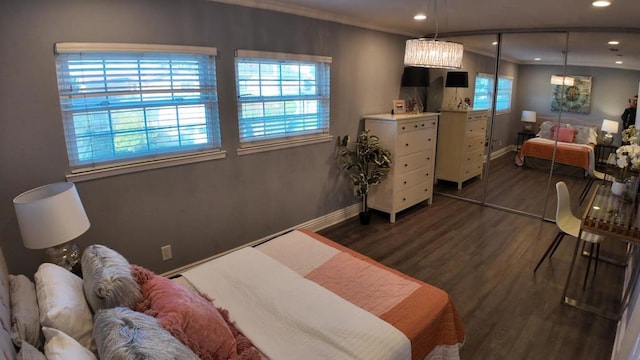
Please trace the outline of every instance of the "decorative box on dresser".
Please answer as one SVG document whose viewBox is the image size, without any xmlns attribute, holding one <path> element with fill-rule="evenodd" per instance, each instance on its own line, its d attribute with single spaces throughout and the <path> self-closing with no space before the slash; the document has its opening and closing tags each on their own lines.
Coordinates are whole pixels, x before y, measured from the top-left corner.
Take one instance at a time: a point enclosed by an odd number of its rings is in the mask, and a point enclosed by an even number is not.
<svg viewBox="0 0 640 360">
<path fill-rule="evenodd" d="M 381 114 L 365 116 L 365 129 L 370 130 L 372 134 L 378 136 L 382 145 L 391 152 L 392 164 L 388 176 L 378 185 L 371 187 L 367 203 L 370 208 L 390 213 L 390 222 L 394 223 L 398 212 L 426 200 L 431 204 L 433 195 L 434 167 L 437 133 L 438 113 L 419 113 L 417 114 L 401 114 L 397 115 Z"/>
<path fill-rule="evenodd" d="M 477 176 L 482 177 L 483 169 L 484 147 L 487 128 L 487 110 L 471 110 L 467 111 L 451 110 L 441 110 L 438 132 L 436 167 L 436 180 L 444 180 L 458 183 L 458 189 L 462 188 L 463 182 Z"/>
</svg>

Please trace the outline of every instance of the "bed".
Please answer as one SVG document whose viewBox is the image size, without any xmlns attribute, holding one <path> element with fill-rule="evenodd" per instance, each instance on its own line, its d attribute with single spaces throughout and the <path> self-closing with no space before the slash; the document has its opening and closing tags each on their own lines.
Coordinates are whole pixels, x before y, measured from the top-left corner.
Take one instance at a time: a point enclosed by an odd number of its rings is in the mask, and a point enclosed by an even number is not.
<svg viewBox="0 0 640 360">
<path fill-rule="evenodd" d="M 575 174 L 582 177 L 593 172 L 595 165 L 594 149 L 599 137 L 597 126 L 581 120 L 563 118 L 561 124 L 557 125 L 556 121 L 546 120 L 541 123 L 539 131 L 534 138 L 529 139 L 524 142 L 516 156 L 515 161 L 518 166 L 527 166 L 548 171 L 552 158 L 557 166 L 554 171 L 561 169 L 567 174 Z M 557 138 L 557 149 L 554 150 Z"/>
<path fill-rule="evenodd" d="M 257 246 L 245 247 L 187 269 L 176 279 L 167 279 L 139 266 L 130 264 L 119 252 L 101 245 L 88 246 L 82 256 L 83 280 L 54 264 L 41 264 L 30 288 L 25 276 L 30 300 L 10 300 L 17 296 L 2 258 L 0 266 L 0 353 L 7 359 L 57 359 L 127 359 L 131 358 L 184 359 L 459 359 L 459 350 L 465 340 L 465 332 L 452 300 L 446 292 L 387 267 L 315 233 L 305 230 L 295 230 Z M 16 307 L 31 308 L 32 317 L 27 320 L 21 318 L 25 310 Z M 36 321 L 33 312 L 40 315 Z"/>
</svg>

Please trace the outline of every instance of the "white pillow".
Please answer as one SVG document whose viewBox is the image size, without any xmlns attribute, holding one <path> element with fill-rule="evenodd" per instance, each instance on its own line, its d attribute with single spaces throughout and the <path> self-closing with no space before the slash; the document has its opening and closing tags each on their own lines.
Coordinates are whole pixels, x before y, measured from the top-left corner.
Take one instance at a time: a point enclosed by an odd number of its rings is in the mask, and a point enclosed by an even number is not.
<svg viewBox="0 0 640 360">
<path fill-rule="evenodd" d="M 21 347 L 23 342 L 27 342 L 37 348 L 41 347 L 42 343 L 42 339 L 39 318 L 39 311 L 34 283 L 28 277 L 21 275 L 9 275 L 11 306 L 12 340 L 17 347 Z"/>
<path fill-rule="evenodd" d="M 69 271 L 57 265 L 50 263 L 42 263 L 34 276 L 39 310 L 40 324 L 44 327 L 49 327 L 57 329 L 72 337 L 85 347 L 94 350 L 95 346 L 92 333 L 93 323 L 92 314 L 84 296 L 82 279 Z"/>
<path fill-rule="evenodd" d="M 42 329 L 46 339 L 44 348 L 46 356 L 48 360 L 97 360 L 97 357 L 91 351 L 84 347 L 71 337 L 63 332 L 57 329 L 47 327 L 43 327 Z"/>
</svg>

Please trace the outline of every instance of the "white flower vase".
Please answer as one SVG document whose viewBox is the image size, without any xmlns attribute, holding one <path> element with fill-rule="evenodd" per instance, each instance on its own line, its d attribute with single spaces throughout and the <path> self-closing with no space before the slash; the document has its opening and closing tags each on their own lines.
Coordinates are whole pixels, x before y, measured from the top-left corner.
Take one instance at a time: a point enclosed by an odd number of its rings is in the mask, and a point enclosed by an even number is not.
<svg viewBox="0 0 640 360">
<path fill-rule="evenodd" d="M 623 195 L 626 190 L 627 186 L 627 184 L 622 182 L 614 181 L 613 181 L 611 185 L 611 191 L 614 195 L 621 196 Z"/>
</svg>

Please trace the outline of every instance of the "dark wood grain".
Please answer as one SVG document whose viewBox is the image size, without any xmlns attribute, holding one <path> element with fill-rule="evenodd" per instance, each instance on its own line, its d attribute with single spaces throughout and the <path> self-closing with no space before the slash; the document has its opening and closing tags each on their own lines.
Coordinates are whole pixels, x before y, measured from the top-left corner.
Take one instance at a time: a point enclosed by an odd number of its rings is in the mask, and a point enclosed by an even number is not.
<svg viewBox="0 0 640 360">
<path fill-rule="evenodd" d="M 370 225 L 364 226 L 355 218 L 321 231 L 323 235 L 400 271 L 444 289 L 450 294 L 462 317 L 468 335 L 460 354 L 464 359 L 610 359 L 616 330 L 616 322 L 561 305 L 560 300 L 576 239 L 567 235 L 551 260 L 543 263 L 537 273 L 532 273 L 536 263 L 556 234 L 558 228 L 553 223 L 492 208 L 436 194 L 432 205 L 419 205 L 400 213 L 395 224 L 390 224 L 388 214 L 376 212 Z M 605 307 L 615 307 L 620 298 L 624 273 L 623 268 L 601 262 L 596 277 L 589 282 L 587 291 L 582 292 L 581 283 L 586 265 L 586 258 L 579 258 L 574 278 L 570 286 L 571 294 Z M 616 241 L 603 243 L 601 254 L 621 257 L 624 253 L 624 246 Z M 503 196 L 511 202 L 525 201 L 531 194 L 504 191 Z M 577 199 L 584 183 L 582 178 L 572 180 L 570 187 L 573 198 Z M 513 170 L 512 176 L 521 175 L 523 169 L 505 167 L 502 176 Z M 575 214 L 581 214 L 580 207 L 576 205 Z M 554 198 L 550 208 L 555 209 Z"/>
</svg>

